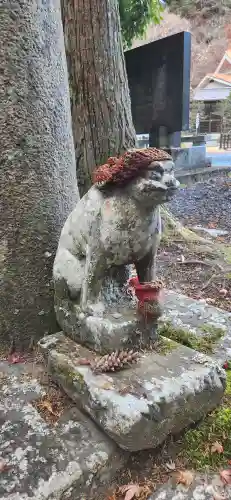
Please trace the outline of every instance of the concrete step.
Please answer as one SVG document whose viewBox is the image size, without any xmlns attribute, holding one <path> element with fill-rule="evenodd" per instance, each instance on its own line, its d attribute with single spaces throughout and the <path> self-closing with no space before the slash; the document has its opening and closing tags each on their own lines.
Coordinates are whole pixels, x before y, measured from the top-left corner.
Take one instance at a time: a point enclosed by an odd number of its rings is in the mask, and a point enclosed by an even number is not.
<svg viewBox="0 0 231 500">
<path fill-rule="evenodd" d="M 0 413 L 0 458 L 5 462 L 6 468 L 1 472 L 0 491 L 0 500 L 74 500 L 86 500 L 103 484 L 107 483 L 123 464 L 126 456 L 120 452 L 116 445 L 101 432 L 90 419 L 86 418 L 75 406 L 71 408 L 63 414 L 59 422 L 53 425 L 46 423 L 33 404 L 35 400 L 44 396 L 44 390 L 37 380 L 28 380 L 25 376 L 23 364 L 20 372 L 19 365 L 11 367 L 5 362 L 0 362 L 0 386 L 1 390 Z"/>
<path fill-rule="evenodd" d="M 167 332 L 168 328 L 164 329 L 163 325 L 172 325 L 176 331 L 182 329 L 186 332 L 193 335 L 197 338 L 205 338 L 214 333 L 218 332 L 218 338 L 216 343 L 215 341 L 212 350 L 212 352 L 208 354 L 215 359 L 222 365 L 226 360 L 231 359 L 231 313 L 208 304 L 207 304 L 205 300 L 196 300 L 174 291 L 166 291 L 165 298 L 164 314 L 159 322 L 161 332 Z M 219 338 L 219 331 L 221 334 L 221 338 Z"/>
<path fill-rule="evenodd" d="M 217 500 L 227 500 L 231 498 L 231 486 L 227 484 L 225 485 L 217 474 L 195 474 L 194 479 L 192 483 L 188 488 L 180 484 L 176 485 L 173 480 L 164 485 L 151 495 L 148 500 Z"/>
<path fill-rule="evenodd" d="M 93 359 L 95 355 L 87 349 L 82 347 L 66 337 L 61 332 L 55 335 L 44 337 L 40 342 L 40 347 L 45 357 L 50 375 L 77 404 L 81 408 L 124 450 L 135 451 L 157 447 L 164 442 L 169 434 L 177 434 L 191 424 L 199 420 L 219 404 L 224 391 L 225 381 L 225 373 L 215 361 L 208 357 L 184 346 L 163 339 L 164 346 L 163 353 L 151 352 L 143 352 L 140 359 L 136 365 L 116 373 L 95 375 L 90 367 L 81 364 L 81 358 Z"/>
</svg>

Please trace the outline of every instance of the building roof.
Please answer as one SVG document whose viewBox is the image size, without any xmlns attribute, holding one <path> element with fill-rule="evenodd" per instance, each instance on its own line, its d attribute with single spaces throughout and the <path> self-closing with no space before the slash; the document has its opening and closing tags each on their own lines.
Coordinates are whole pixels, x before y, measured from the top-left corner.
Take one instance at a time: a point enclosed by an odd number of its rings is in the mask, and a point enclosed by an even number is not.
<svg viewBox="0 0 231 500">
<path fill-rule="evenodd" d="M 209 73 L 202 79 L 198 85 L 195 90 L 193 99 L 196 100 L 207 101 L 218 100 L 222 100 L 226 98 L 230 94 L 231 88 L 231 74 L 225 73 L 222 73 L 222 68 L 227 61 L 230 65 L 230 73 L 231 73 L 231 46 L 226 51 L 224 55 L 214 73 Z M 206 88 L 206 85 L 212 80 L 219 83 L 223 85 L 216 88 Z"/>
<path fill-rule="evenodd" d="M 205 75 L 209 78 L 216 80 L 221 80 L 229 84 L 231 84 L 231 74 L 217 73 L 213 73 L 215 74 L 211 74 Z"/>
</svg>

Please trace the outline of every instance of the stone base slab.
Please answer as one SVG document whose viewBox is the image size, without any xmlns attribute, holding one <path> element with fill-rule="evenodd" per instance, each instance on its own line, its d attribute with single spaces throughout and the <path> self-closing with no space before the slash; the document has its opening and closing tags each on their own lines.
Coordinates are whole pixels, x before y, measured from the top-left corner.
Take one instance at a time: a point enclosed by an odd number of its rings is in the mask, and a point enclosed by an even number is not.
<svg viewBox="0 0 231 500">
<path fill-rule="evenodd" d="M 0 410 L 0 458 L 5 462 L 6 468 L 1 470 L 0 491 L 0 500 L 88 500 L 92 494 L 98 495 L 100 485 L 109 483 L 113 476 L 124 463 L 127 454 L 121 452 L 116 445 L 101 432 L 90 419 L 88 419 L 74 406 L 64 413 L 56 424 L 47 424 L 33 404 L 38 399 L 45 395 L 45 391 L 36 379 L 30 380 L 25 376 L 24 365 L 10 365 L 6 362 L 0 362 L 0 389 L 1 393 Z"/>
<path fill-rule="evenodd" d="M 160 318 L 159 322 L 160 330 L 163 325 L 168 324 L 172 325 L 176 330 L 181 329 L 200 338 L 205 337 L 217 330 L 223 332 L 222 337 L 213 345 L 213 352 L 209 355 L 221 364 L 225 361 L 231 359 L 231 313 L 208 304 L 207 304 L 205 300 L 196 300 L 174 291 L 167 290 L 165 293 L 165 308 L 163 316 Z"/>
<path fill-rule="evenodd" d="M 172 350 L 164 355 L 153 352 L 143 352 L 138 363 L 129 368 L 116 373 L 95 375 L 89 366 L 81 364 L 81 358 L 93 359 L 95 355 L 66 337 L 61 333 L 45 337 L 40 342 L 40 347 L 45 356 L 51 376 L 82 409 L 123 449 L 133 451 L 157 447 L 166 439 L 169 434 L 177 434 L 191 424 L 199 420 L 218 405 L 224 392 L 226 375 L 221 366 L 210 358 L 184 346 L 170 343 Z"/>
</svg>

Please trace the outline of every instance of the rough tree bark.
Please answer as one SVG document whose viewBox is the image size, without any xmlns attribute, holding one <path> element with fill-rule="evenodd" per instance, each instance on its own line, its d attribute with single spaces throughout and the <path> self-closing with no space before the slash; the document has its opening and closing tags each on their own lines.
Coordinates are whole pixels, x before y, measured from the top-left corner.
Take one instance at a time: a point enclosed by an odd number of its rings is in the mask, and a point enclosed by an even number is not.
<svg viewBox="0 0 231 500">
<path fill-rule="evenodd" d="M 118 5 L 118 0 L 62 0 L 62 9 L 64 30 L 72 108 L 72 118 L 74 142 L 75 146 L 78 183 L 81 197 L 91 186 L 91 174 L 96 165 L 104 163 L 109 156 L 117 156 L 128 148 L 135 146 L 136 138 L 132 120 L 130 98 L 122 43 Z"/>
<path fill-rule="evenodd" d="M 0 309 L 1 343 L 13 340 L 26 347 L 32 338 L 38 338 L 57 329 L 53 308 L 53 295 L 51 283 L 53 260 L 62 225 L 78 199 L 73 142 L 71 126 L 70 106 L 60 6 L 58 1 L 28 0 L 16 0 L 12 2 L 0 0 L 0 89 L 1 111 L 0 116 L 1 214 L 0 261 L 1 287 L 0 296 Z"/>
</svg>

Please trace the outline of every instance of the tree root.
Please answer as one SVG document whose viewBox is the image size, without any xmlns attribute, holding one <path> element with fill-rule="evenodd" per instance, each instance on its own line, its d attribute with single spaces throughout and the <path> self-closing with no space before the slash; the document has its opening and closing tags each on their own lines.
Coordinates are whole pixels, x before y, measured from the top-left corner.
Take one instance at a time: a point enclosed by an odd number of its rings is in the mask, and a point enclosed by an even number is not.
<svg viewBox="0 0 231 500">
<path fill-rule="evenodd" d="M 180 238 L 180 242 L 193 246 L 192 250 L 196 253 L 206 253 L 213 258 L 221 258 L 227 265 L 231 266 L 231 246 L 226 245 L 219 242 L 207 239 L 200 236 L 193 231 L 183 226 L 169 211 L 165 206 L 161 206 L 161 216 L 164 224 L 164 228 L 162 238 L 163 242 L 174 243 Z"/>
<path fill-rule="evenodd" d="M 172 232 L 176 234 L 181 236 L 181 238 L 187 242 L 194 243 L 202 243 L 208 245 L 213 242 L 211 242 L 207 239 L 200 236 L 191 230 L 183 226 L 169 211 L 169 210 L 162 206 L 161 209 L 161 213 L 162 219 L 164 222 L 166 228 L 166 232 Z M 165 232 L 164 230 L 164 234 L 166 234 Z"/>
</svg>

